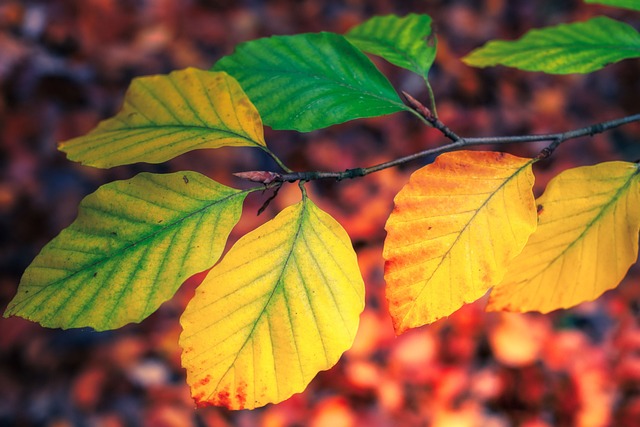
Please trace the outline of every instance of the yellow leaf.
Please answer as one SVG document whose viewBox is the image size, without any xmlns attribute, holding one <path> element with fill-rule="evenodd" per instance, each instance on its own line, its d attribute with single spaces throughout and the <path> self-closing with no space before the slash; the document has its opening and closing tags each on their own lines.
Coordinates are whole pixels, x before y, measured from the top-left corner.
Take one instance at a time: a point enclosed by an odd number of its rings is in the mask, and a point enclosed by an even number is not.
<svg viewBox="0 0 640 427">
<path fill-rule="evenodd" d="M 386 225 L 387 235 L 384 246 L 386 293 L 396 333 L 433 322 L 454 312 L 464 304 L 478 299 L 503 278 L 509 261 L 520 252 L 536 226 L 536 211 L 532 192 L 533 176 L 531 169 L 532 160 L 494 152 L 459 151 L 440 155 L 435 162 L 415 172 L 408 183 L 395 198 L 395 207 Z"/>
<path fill-rule="evenodd" d="M 640 227 L 640 170 L 638 164 L 623 162 L 608 162 L 594 166 L 571 169 L 560 174 L 550 182 L 545 192 L 537 201 L 539 213 L 539 222 L 537 230 L 531 237 L 521 254 L 512 261 L 505 279 L 491 292 L 488 310 L 503 310 L 523 312 L 533 310 L 547 313 L 558 308 L 567 308 L 583 302 L 593 300 L 609 289 L 615 288 L 638 257 L 638 238 Z"/>
<path fill-rule="evenodd" d="M 122 110 L 114 117 L 102 122 L 92 131 L 86 135 L 61 143 L 58 148 L 67 153 L 69 159 L 91 166 L 105 168 L 138 162 L 161 163 L 191 150 L 229 146 L 265 146 L 262 123 L 258 112 L 236 81 L 224 72 L 213 72 L 189 68 L 167 74 L 134 79 L 126 94 Z"/>
<path fill-rule="evenodd" d="M 221 262 L 211 270 L 188 305 L 181 319 L 183 330 L 179 343 L 183 349 L 182 362 L 187 371 L 187 381 L 198 406 L 218 405 L 233 409 L 252 408 L 287 399 L 294 393 L 301 392 L 319 371 L 329 369 L 352 344 L 364 304 L 364 285 L 348 235 L 336 221 L 305 197 L 303 201 L 282 211 L 277 217 L 240 239 Z"/>
</svg>

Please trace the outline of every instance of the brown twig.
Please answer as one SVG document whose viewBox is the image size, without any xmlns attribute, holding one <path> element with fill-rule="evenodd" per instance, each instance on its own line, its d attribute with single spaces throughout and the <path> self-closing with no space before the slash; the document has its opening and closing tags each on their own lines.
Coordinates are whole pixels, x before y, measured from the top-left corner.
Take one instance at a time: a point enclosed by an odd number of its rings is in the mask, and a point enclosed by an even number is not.
<svg viewBox="0 0 640 427">
<path fill-rule="evenodd" d="M 452 142 L 438 147 L 426 150 L 366 168 L 354 168 L 339 172 L 311 171 L 278 174 L 271 172 L 250 172 L 254 174 L 259 173 L 275 182 L 286 182 L 309 181 L 324 179 L 342 180 L 365 176 L 378 171 L 410 162 L 422 158 L 473 146 L 551 141 L 551 144 L 542 150 L 536 159 L 540 160 L 549 157 L 557 147 L 565 141 L 585 136 L 592 136 L 632 122 L 640 122 L 640 114 L 632 115 L 561 133 L 515 136 L 464 138 L 457 135 L 452 131 L 437 118 L 431 114 L 430 110 L 410 95 L 403 92 L 410 106 L 416 110 L 422 117 Z M 244 177 L 240 172 L 237 176 Z M 259 181 L 267 184 L 265 181 Z"/>
</svg>

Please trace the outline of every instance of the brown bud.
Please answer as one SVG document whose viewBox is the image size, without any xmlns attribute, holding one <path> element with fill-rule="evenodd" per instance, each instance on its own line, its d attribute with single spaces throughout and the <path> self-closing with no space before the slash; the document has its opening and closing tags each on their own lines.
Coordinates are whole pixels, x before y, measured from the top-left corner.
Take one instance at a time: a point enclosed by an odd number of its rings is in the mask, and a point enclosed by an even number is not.
<svg viewBox="0 0 640 427">
<path fill-rule="evenodd" d="M 267 185 L 281 178 L 281 175 L 277 173 L 268 171 L 249 171 L 245 172 L 232 173 L 237 177 L 255 182 L 259 182 Z"/>
</svg>

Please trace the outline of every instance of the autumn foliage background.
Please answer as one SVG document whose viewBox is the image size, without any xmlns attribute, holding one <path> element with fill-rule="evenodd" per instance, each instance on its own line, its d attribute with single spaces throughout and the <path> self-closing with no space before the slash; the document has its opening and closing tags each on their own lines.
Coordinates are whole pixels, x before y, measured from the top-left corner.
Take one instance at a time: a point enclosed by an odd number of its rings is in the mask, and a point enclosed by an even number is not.
<svg viewBox="0 0 640 427">
<path fill-rule="evenodd" d="M 320 373 L 305 392 L 279 404 L 252 411 L 230 412 L 219 408 L 194 409 L 180 364 L 178 318 L 202 276 L 191 279 L 173 299 L 143 323 L 103 334 L 88 330 L 51 330 L 18 318 L 0 319 L 0 425 L 73 425 L 342 426 L 635 426 L 640 418 L 640 269 L 635 265 L 619 287 L 596 301 L 546 315 L 484 314 L 484 300 L 465 307 L 449 318 L 395 338 L 385 306 L 381 251 L 384 223 L 391 210 L 393 198 L 420 162 L 350 181 L 310 183 L 315 200 L 347 229 L 354 243 L 367 287 L 367 303 L 355 344 L 332 370 Z M 551 76 L 501 68 L 478 70 L 466 66 L 458 59 L 490 38 L 516 38 L 530 28 L 582 20 L 601 13 L 640 27 L 640 15 L 571 1 L 530 0 L 436 1 L 347 0 L 343 1 L 119 0 L 2 1 L 0 5 L 0 305 L 3 310 L 15 293 L 22 272 L 44 244 L 75 218 L 79 201 L 106 181 L 129 178 L 141 171 L 197 170 L 229 186 L 246 186 L 230 172 L 277 169 L 266 156 L 252 149 L 224 149 L 188 153 L 164 165 L 137 165 L 98 171 L 67 161 L 55 143 L 86 133 L 101 119 L 116 113 L 131 78 L 193 66 L 205 69 L 240 42 L 264 36 L 327 30 L 342 33 L 373 15 L 416 12 L 432 15 L 438 39 L 438 55 L 430 75 L 441 120 L 464 137 L 557 132 L 639 112 L 640 61 L 624 61 L 588 76 Z M 405 113 L 357 121 L 306 134 L 267 130 L 266 138 L 273 150 L 295 170 L 337 170 L 370 165 L 442 144 L 443 137 Z M 591 138 L 566 142 L 550 159 L 535 165 L 537 195 L 552 176 L 567 168 L 610 160 L 640 159 L 640 125 L 634 124 Z M 267 195 L 252 194 L 231 242 L 271 217 L 300 198 L 296 185 L 287 185 L 262 216 L 255 215 Z M 426 100 L 422 79 L 375 60 L 396 87 Z M 512 154 L 534 156 L 544 145 L 507 146 Z"/>
</svg>

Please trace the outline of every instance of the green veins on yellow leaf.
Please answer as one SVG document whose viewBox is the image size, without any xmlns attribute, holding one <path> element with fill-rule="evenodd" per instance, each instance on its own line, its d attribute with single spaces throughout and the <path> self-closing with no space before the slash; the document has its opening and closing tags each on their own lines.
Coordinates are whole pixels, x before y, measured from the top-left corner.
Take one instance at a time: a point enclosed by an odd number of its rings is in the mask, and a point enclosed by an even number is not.
<svg viewBox="0 0 640 427">
<path fill-rule="evenodd" d="M 224 72 L 214 72 L 189 68 L 167 74 L 134 79 L 126 94 L 122 110 L 114 117 L 101 122 L 92 132 L 59 144 L 59 149 L 67 153 L 69 159 L 91 166 L 105 168 L 139 162 L 160 163 L 192 150 L 228 146 L 265 146 L 262 122 L 257 110 L 235 80 Z"/>
<path fill-rule="evenodd" d="M 387 236 L 384 246 L 386 293 L 396 333 L 433 322 L 454 312 L 464 304 L 478 299 L 503 278 L 509 261 L 521 251 L 530 235 L 536 228 L 536 212 L 532 188 L 534 180 L 531 168 L 533 160 L 492 152 L 458 151 L 441 155 L 432 163 L 415 172 L 408 183 L 396 196 L 394 209 L 386 224 Z"/>
<path fill-rule="evenodd" d="M 3 316 L 16 315 L 38 322 L 44 326 L 65 328 L 91 327 L 97 330 L 115 329 L 128 323 L 141 321 L 172 296 L 185 279 L 210 267 L 217 261 L 225 246 L 228 235 L 239 219 L 246 193 L 219 184 L 198 173 L 189 171 L 163 175 L 142 173 L 131 179 L 106 184 L 80 202 L 78 219 L 44 247 L 24 273 L 16 295 Z"/>
<path fill-rule="evenodd" d="M 182 362 L 187 371 L 187 381 L 198 406 L 218 405 L 233 409 L 253 408 L 285 400 L 295 393 L 301 392 L 319 371 L 329 369 L 352 344 L 364 305 L 364 285 L 350 240 L 343 228 L 330 216 L 318 208 L 305 196 L 301 202 L 284 210 L 273 219 L 240 239 L 218 265 L 213 268 L 196 291 L 181 318 L 183 329 L 179 343 L 183 349 Z"/>
<path fill-rule="evenodd" d="M 511 262 L 505 278 L 491 293 L 488 310 L 505 310 L 523 312 L 535 310 L 546 313 L 559 308 L 567 308 L 586 301 L 594 300 L 607 290 L 617 286 L 638 256 L 638 238 L 640 226 L 640 170 L 638 164 L 623 162 L 608 162 L 592 166 L 575 168 L 562 172 L 550 182 L 545 192 L 537 201 L 539 209 L 539 223 L 536 231 L 530 238 L 522 253 Z"/>
</svg>

